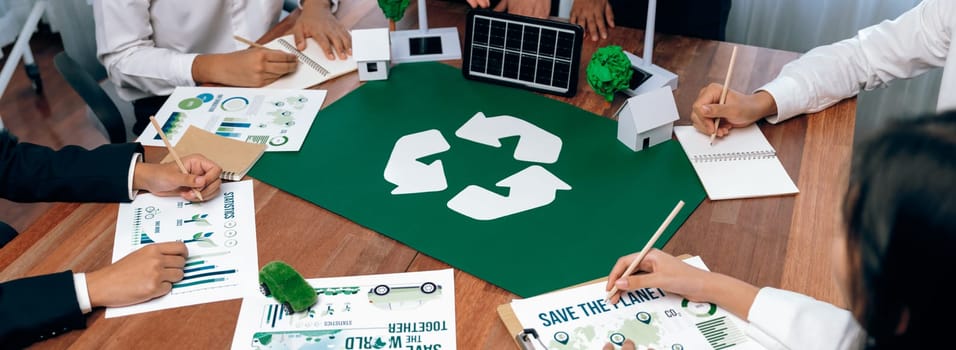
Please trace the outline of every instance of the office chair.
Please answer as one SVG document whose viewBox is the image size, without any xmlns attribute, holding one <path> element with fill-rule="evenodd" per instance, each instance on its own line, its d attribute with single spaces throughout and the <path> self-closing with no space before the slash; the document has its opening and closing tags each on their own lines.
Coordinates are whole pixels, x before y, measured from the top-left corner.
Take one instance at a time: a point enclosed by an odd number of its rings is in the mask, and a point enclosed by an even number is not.
<svg viewBox="0 0 956 350">
<path fill-rule="evenodd" d="M 125 124 L 118 108 L 98 83 L 73 59 L 65 52 L 59 52 L 54 59 L 55 67 L 71 86 L 81 97 L 91 109 L 106 131 L 110 143 L 122 143 L 127 141 Z"/>
</svg>

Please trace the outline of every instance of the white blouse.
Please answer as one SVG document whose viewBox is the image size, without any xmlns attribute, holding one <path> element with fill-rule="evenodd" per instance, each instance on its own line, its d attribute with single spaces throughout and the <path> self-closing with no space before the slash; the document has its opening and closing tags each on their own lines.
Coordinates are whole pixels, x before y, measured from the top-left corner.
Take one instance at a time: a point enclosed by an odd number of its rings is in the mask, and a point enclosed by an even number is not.
<svg viewBox="0 0 956 350">
<path fill-rule="evenodd" d="M 883 86 L 890 81 L 914 77 L 936 67 L 943 67 L 944 71 L 937 104 L 937 112 L 956 108 L 956 45 L 950 45 L 956 35 L 956 0 L 925 0 L 899 17 L 860 30 L 857 36 L 829 45 L 814 48 L 798 59 L 784 66 L 778 77 L 759 89 L 769 92 L 777 103 L 778 115 L 766 118 L 769 122 L 776 123 L 800 114 L 818 112 L 846 98 L 857 94 L 863 89 L 869 90 Z"/>
<path fill-rule="evenodd" d="M 93 4 L 96 27 L 97 55 L 107 71 L 110 79 L 117 85 L 120 97 L 130 101 L 150 96 L 169 95 L 176 86 L 195 86 L 192 76 L 192 62 L 198 54 L 228 53 L 248 48 L 232 38 L 237 35 L 254 40 L 259 38 L 278 23 L 284 0 L 95 0 Z M 339 1 L 333 0 L 333 12 L 337 7 Z"/>
</svg>

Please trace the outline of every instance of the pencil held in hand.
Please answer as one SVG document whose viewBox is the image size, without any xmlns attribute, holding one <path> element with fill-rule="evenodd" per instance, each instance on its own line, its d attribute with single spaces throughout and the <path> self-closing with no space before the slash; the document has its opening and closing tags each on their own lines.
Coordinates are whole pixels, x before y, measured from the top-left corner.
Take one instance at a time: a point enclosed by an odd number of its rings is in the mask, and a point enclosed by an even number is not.
<svg viewBox="0 0 956 350">
<path fill-rule="evenodd" d="M 672 221 L 680 211 L 684 205 L 684 201 L 680 200 L 675 207 L 641 251 L 637 258 L 632 261 L 621 277 L 629 276 L 633 274 L 644 258 L 653 247 L 656 242 Z M 620 291 L 615 285 L 609 292 L 604 300 L 609 300 Z"/>
<path fill-rule="evenodd" d="M 186 168 L 178 154 L 172 146 L 162 129 L 159 125 L 154 116 L 150 116 L 150 120 L 152 125 L 157 132 L 157 133 L 163 141 L 168 150 L 179 167 L 183 174 L 189 175 L 189 173 Z M 200 200 L 198 201 L 204 201 L 204 200 L 201 194 L 197 189 L 193 188 L 192 191 L 195 196 Z"/>
<path fill-rule="evenodd" d="M 234 39 L 245 44 L 250 46 L 253 47 L 264 49 L 266 49 L 266 47 L 260 44 L 254 42 L 250 40 L 238 35 L 233 35 Z"/>
<path fill-rule="evenodd" d="M 728 91 L 728 86 L 732 75 L 736 57 L 737 51 L 737 46 L 734 46 L 732 52 L 731 58 L 725 79 L 720 97 L 719 104 L 725 104 Z M 710 145 L 712 146 L 716 137 L 720 122 L 720 118 L 716 118 L 715 123 L 715 129 L 710 138 Z"/>
</svg>

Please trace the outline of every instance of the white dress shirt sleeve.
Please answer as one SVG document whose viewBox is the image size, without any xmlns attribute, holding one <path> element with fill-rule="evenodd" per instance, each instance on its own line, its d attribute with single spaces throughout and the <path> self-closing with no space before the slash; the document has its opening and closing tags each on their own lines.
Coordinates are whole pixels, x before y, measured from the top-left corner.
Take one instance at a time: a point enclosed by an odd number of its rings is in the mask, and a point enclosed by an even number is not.
<svg viewBox="0 0 956 350">
<path fill-rule="evenodd" d="M 82 313 L 86 314 L 92 311 L 92 307 L 88 291 L 88 287 L 84 273 L 73 273 L 74 286 L 78 303 Z"/>
<path fill-rule="evenodd" d="M 130 163 L 130 167 L 128 173 L 128 182 L 129 200 L 135 200 L 136 192 L 133 188 L 133 184 L 135 169 L 135 165 L 142 160 L 142 154 L 138 153 L 134 153 Z"/>
<path fill-rule="evenodd" d="M 86 280 L 84 273 L 74 273 L 73 276 L 75 292 L 77 297 L 78 304 L 83 314 L 91 312 L 92 308 Z M 128 182 L 129 196 L 130 200 L 134 200 L 136 194 L 132 187 L 135 169 L 135 165 L 142 160 L 142 153 L 135 153 L 131 159 L 128 175 Z"/>
<path fill-rule="evenodd" d="M 882 86 L 895 79 L 908 78 L 918 75 L 932 68 L 944 66 L 949 47 L 951 35 L 950 18 L 956 8 L 956 2 L 949 0 L 926 0 L 897 18 L 860 30 L 857 36 L 829 45 L 814 48 L 799 59 L 785 65 L 777 78 L 759 89 L 769 92 L 776 102 L 778 114 L 767 118 L 770 123 L 777 123 L 800 114 L 818 112 L 846 98 L 857 94 L 863 89 L 870 90 Z"/>
<path fill-rule="evenodd" d="M 121 96 L 127 99 L 134 100 L 142 97 L 168 95 L 177 86 L 196 86 L 192 73 L 192 65 L 197 53 L 183 53 L 173 50 L 155 47 L 151 38 L 153 34 L 150 16 L 150 1 L 134 0 L 98 0 L 93 3 L 96 28 L 97 55 L 109 74 L 110 79 L 119 87 L 136 89 L 148 95 L 139 96 Z"/>
<path fill-rule="evenodd" d="M 865 339 L 865 333 L 849 311 L 798 293 L 772 288 L 761 288 L 749 311 L 749 325 L 746 334 L 768 349 L 860 349 Z"/>
</svg>

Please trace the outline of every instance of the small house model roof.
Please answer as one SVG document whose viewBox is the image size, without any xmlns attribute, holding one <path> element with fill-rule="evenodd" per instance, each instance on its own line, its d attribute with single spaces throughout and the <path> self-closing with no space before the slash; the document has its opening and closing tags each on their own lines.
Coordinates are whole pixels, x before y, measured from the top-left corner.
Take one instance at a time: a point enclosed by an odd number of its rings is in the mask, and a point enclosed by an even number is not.
<svg viewBox="0 0 956 350">
<path fill-rule="evenodd" d="M 387 28 L 375 28 L 373 29 L 360 29 L 351 31 L 353 56 L 356 62 L 371 61 L 383 61 L 390 60 L 390 55 L 389 32 Z"/>
<path fill-rule="evenodd" d="M 622 118 L 628 117 L 633 118 L 635 127 L 637 133 L 642 133 L 668 123 L 672 123 L 679 120 L 679 116 L 671 89 L 667 86 L 665 86 L 628 99 L 622 108 L 627 107 L 625 112 L 631 115 L 622 114 L 617 117 Z"/>
</svg>

